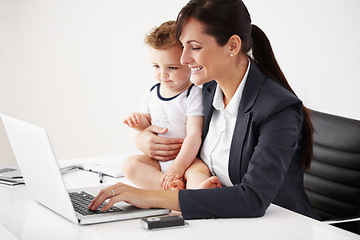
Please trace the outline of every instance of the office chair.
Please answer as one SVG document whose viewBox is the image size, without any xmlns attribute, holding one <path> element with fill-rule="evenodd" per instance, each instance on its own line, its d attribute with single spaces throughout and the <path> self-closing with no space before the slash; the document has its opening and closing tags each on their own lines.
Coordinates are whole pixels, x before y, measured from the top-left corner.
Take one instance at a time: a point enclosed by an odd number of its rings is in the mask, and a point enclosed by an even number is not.
<svg viewBox="0 0 360 240">
<path fill-rule="evenodd" d="M 323 220 L 335 226 L 360 234 L 360 121 L 328 114 L 316 111 L 311 111 L 313 119 L 312 120 L 315 131 L 313 148 L 314 154 L 310 169 L 305 172 L 304 177 L 304 186 L 307 194 L 314 209 Z M 346 220 L 350 222 L 344 222 L 339 220 Z"/>
</svg>

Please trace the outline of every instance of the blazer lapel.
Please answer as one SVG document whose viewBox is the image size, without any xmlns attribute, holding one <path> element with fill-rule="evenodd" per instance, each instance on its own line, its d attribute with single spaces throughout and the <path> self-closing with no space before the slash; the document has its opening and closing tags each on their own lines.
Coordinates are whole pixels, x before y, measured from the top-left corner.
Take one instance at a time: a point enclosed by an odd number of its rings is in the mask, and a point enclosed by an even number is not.
<svg viewBox="0 0 360 240">
<path fill-rule="evenodd" d="M 210 122 L 214 109 L 212 104 L 214 95 L 216 88 L 217 83 L 214 81 L 212 81 L 208 83 L 203 85 L 203 90 L 202 88 L 203 95 L 202 93 L 203 98 L 204 114 L 204 125 L 202 137 L 202 142 L 204 141 L 209 129 L 209 126 Z"/>
<path fill-rule="evenodd" d="M 240 113 L 240 110 L 237 117 L 237 118 L 233 136 L 231 145 L 230 150 L 228 170 L 230 179 L 233 184 L 236 184 L 241 182 L 241 173 L 243 169 L 242 170 L 241 163 L 241 157 L 243 149 L 243 145 L 250 117 L 250 112 L 244 113 Z"/>
<path fill-rule="evenodd" d="M 242 165 L 246 166 L 247 164 L 243 162 L 241 158 L 243 150 L 244 142 L 248 128 L 249 124 L 251 121 L 251 109 L 254 104 L 263 83 L 265 79 L 265 77 L 260 71 L 254 62 L 251 60 L 249 72 L 248 77 L 245 84 L 241 101 L 239 105 L 238 114 L 236 121 L 235 126 L 233 137 L 230 149 L 229 162 L 229 175 L 231 180 L 234 185 L 241 182 L 242 177 L 246 171 Z"/>
</svg>

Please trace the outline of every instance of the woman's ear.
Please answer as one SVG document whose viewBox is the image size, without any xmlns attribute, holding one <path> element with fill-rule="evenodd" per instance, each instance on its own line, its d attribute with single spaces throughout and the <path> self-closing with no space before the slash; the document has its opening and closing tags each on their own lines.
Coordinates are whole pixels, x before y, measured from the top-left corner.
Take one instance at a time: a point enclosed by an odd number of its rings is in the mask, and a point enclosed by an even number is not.
<svg viewBox="0 0 360 240">
<path fill-rule="evenodd" d="M 231 56 L 235 56 L 240 52 L 241 48 L 241 40 L 239 36 L 238 35 L 234 35 L 230 37 L 227 44 L 229 48 L 229 55 Z"/>
</svg>

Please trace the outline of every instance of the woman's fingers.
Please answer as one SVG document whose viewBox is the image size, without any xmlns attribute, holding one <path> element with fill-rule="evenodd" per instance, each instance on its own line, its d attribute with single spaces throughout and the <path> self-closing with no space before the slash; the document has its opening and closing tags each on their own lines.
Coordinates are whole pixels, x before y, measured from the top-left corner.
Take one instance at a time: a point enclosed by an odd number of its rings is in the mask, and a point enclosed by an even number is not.
<svg viewBox="0 0 360 240">
<path fill-rule="evenodd" d="M 94 211 L 105 201 L 110 198 L 111 198 L 115 197 L 118 193 L 119 191 L 119 187 L 120 187 L 122 183 L 118 183 L 116 184 L 106 188 L 102 189 L 94 199 L 88 207 L 88 209 L 90 209 Z M 111 206 L 106 209 L 106 210 L 111 207 L 114 203 Z M 102 212 L 104 208 L 105 209 L 104 207 L 102 210 Z"/>
<path fill-rule="evenodd" d="M 100 192 L 92 202 L 89 206 L 88 208 L 94 211 L 109 197 L 111 196 L 106 196 L 106 192 Z M 106 191 L 110 193 L 110 189 L 109 191 Z"/>
<path fill-rule="evenodd" d="M 183 140 L 178 138 L 169 138 L 158 136 L 157 134 L 166 132 L 166 129 L 151 125 L 149 127 L 137 134 L 135 142 L 138 149 L 145 153 L 149 157 L 156 160 L 163 161 L 173 159 L 177 155 L 180 150 Z"/>
</svg>

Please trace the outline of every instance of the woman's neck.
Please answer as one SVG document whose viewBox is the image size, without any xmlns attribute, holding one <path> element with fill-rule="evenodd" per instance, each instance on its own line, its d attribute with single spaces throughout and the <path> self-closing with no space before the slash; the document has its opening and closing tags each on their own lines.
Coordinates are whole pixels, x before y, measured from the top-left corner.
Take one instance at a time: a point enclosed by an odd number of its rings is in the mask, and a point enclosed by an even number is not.
<svg viewBox="0 0 360 240">
<path fill-rule="evenodd" d="M 247 70 L 249 60 L 247 56 L 246 55 L 241 57 L 240 56 L 240 61 L 236 64 L 233 65 L 235 66 L 229 69 L 231 70 L 227 70 L 226 73 L 223 78 L 216 80 L 216 81 L 219 85 L 224 95 L 224 103 L 225 107 L 228 105 L 234 95 L 244 76 Z"/>
</svg>

